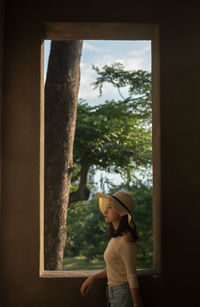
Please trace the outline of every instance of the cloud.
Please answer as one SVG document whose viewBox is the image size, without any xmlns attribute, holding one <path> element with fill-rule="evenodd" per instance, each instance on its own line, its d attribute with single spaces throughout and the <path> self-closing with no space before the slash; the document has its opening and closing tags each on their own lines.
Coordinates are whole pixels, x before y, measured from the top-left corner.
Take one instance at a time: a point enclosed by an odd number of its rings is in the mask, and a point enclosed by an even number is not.
<svg viewBox="0 0 200 307">
<path fill-rule="evenodd" d="M 132 69 L 137 69 L 135 70 L 141 69 L 149 71 L 151 71 L 151 61 L 150 57 L 151 51 L 151 45 L 144 47 L 137 50 L 132 51 L 128 53 L 127 57 L 125 59 L 126 66 L 130 67 Z"/>
<path fill-rule="evenodd" d="M 119 59 L 116 60 L 123 64 L 126 69 L 129 70 L 137 70 L 142 69 L 146 70 L 146 66 L 144 62 L 144 59 L 141 57 L 135 57 L 131 58 L 127 58 Z"/>
<path fill-rule="evenodd" d="M 90 51 L 94 51 L 98 52 L 99 50 L 100 49 L 95 46 L 84 41 L 83 44 L 83 50 Z"/>
<path fill-rule="evenodd" d="M 79 93 L 79 99 L 82 98 L 88 100 L 92 100 L 98 98 L 98 91 L 92 89 L 91 83 L 95 81 L 96 75 L 94 71 L 91 66 L 86 64 L 87 63 L 81 63 L 80 67 L 81 69 L 81 75 Z"/>
<path fill-rule="evenodd" d="M 121 56 L 121 57 L 113 55 L 107 55 L 103 56 L 100 60 L 99 59 L 95 65 L 102 67 L 105 65 L 110 65 L 116 62 L 122 63 L 127 70 L 137 70 L 141 69 L 149 71 L 151 70 L 151 66 L 149 54 L 147 54 L 148 50 L 140 50 L 138 51 L 134 51 L 129 53 L 125 56 Z"/>
<path fill-rule="evenodd" d="M 137 70 L 141 69 L 144 70 L 151 71 L 151 61 L 149 55 L 150 54 L 145 54 L 149 51 L 145 50 L 142 50 L 144 51 L 134 51 L 129 53 L 124 56 L 110 55 L 106 55 L 97 60 L 95 64 L 97 66 L 102 67 L 105 65 L 110 65 L 116 62 L 122 63 L 127 70 Z"/>
</svg>

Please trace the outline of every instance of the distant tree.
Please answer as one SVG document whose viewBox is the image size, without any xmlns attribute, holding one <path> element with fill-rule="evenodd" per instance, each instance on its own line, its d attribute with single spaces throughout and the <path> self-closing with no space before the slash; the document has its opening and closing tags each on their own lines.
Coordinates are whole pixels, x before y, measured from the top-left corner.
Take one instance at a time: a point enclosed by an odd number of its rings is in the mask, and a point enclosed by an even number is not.
<svg viewBox="0 0 200 307">
<path fill-rule="evenodd" d="M 103 104 L 93 107 L 81 100 L 78 106 L 77 121 L 74 146 L 74 160 L 78 168 L 73 175 L 72 180 L 78 182 L 77 190 L 70 193 L 70 203 L 88 199 L 90 191 L 87 185 L 87 177 L 90 167 L 94 166 L 98 169 L 120 173 L 127 173 L 127 181 L 130 181 L 130 172 L 140 166 L 147 166 L 152 164 L 152 146 L 151 142 L 152 138 L 151 125 L 151 73 L 142 70 L 134 71 L 128 71 L 124 69 L 123 64 L 117 63 L 110 66 L 106 65 L 101 70 L 97 67 L 93 66 L 97 74 L 97 79 L 93 84 L 94 88 L 98 88 L 101 96 L 103 86 L 106 82 L 117 88 L 120 96 L 120 100 L 108 100 Z M 124 87 L 128 88 L 128 95 L 125 99 L 120 90 Z"/>
</svg>

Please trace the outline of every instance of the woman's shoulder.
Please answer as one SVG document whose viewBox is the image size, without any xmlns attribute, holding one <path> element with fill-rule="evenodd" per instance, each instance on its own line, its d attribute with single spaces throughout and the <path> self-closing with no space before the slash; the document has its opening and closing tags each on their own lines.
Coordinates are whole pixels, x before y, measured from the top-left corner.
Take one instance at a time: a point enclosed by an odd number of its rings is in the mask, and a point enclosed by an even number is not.
<svg viewBox="0 0 200 307">
<path fill-rule="evenodd" d="M 122 240 L 126 241 L 124 242 L 133 243 L 134 242 L 133 237 L 129 231 L 125 232 L 122 234 Z"/>
</svg>

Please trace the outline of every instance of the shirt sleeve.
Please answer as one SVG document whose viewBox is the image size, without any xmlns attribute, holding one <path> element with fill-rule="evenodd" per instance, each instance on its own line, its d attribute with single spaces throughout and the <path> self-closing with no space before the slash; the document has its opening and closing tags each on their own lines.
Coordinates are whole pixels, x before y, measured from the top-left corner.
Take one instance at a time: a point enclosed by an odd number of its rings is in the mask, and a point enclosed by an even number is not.
<svg viewBox="0 0 200 307">
<path fill-rule="evenodd" d="M 127 277 L 127 278 L 130 288 L 139 288 L 139 286 L 136 268 L 136 244 L 133 242 L 127 242 L 122 236 L 122 238 L 119 251 L 125 266 Z"/>
</svg>

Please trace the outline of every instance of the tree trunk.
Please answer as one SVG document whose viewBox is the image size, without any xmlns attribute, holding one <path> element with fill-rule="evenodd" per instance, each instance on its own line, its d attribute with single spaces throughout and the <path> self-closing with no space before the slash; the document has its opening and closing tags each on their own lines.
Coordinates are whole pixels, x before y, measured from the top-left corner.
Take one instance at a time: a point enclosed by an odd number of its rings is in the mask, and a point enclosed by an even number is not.
<svg viewBox="0 0 200 307">
<path fill-rule="evenodd" d="M 74 202 L 85 200 L 88 200 L 90 194 L 90 190 L 88 189 L 86 185 L 87 183 L 87 177 L 90 165 L 86 162 L 82 162 L 81 165 L 80 178 L 79 187 L 77 191 L 70 193 L 69 201 L 69 205 Z"/>
<path fill-rule="evenodd" d="M 47 270 L 62 270 L 63 255 L 66 241 L 66 226 L 67 210 L 69 197 L 69 193 L 73 164 L 73 147 L 76 121 L 77 101 L 80 78 L 80 59 L 82 47 L 82 41 L 52 41 L 45 87 L 45 184 L 44 233 L 44 245 L 45 249 L 44 262 L 44 268 Z"/>
</svg>

